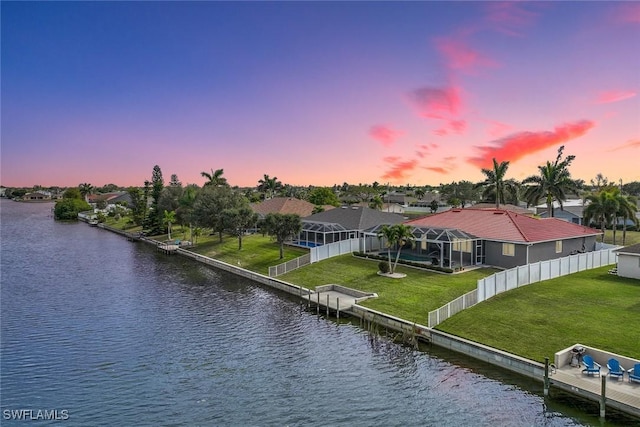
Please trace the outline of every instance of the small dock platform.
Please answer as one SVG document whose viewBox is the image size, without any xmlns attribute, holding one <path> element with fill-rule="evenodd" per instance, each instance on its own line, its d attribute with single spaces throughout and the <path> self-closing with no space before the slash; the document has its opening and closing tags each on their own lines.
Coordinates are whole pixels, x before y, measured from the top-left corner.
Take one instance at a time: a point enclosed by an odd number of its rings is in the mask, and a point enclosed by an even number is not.
<svg viewBox="0 0 640 427">
<path fill-rule="evenodd" d="M 309 302 L 309 304 L 315 304 L 320 308 L 322 307 L 328 311 L 341 312 L 349 311 L 353 305 L 360 301 L 370 298 L 375 298 L 378 294 L 364 292 L 348 288 L 340 285 L 331 284 L 316 287 L 315 292 L 304 295 L 303 293 L 301 297 Z"/>
<path fill-rule="evenodd" d="M 601 398 L 602 384 L 602 378 L 605 377 L 605 404 L 609 407 L 640 418 L 640 383 L 636 382 L 629 382 L 627 378 L 621 379 L 614 377 L 610 377 L 606 375 L 607 371 L 606 366 L 602 368 L 601 377 L 596 375 L 589 375 L 582 373 L 582 367 L 578 367 L 564 366 L 551 374 L 550 379 L 551 385 L 565 391 L 585 398 L 589 400 L 598 402 Z"/>
<path fill-rule="evenodd" d="M 166 244 L 162 243 L 157 245 L 157 250 L 162 252 L 166 254 L 171 254 L 176 253 L 177 249 L 181 247 L 180 246 L 176 244 Z"/>
</svg>

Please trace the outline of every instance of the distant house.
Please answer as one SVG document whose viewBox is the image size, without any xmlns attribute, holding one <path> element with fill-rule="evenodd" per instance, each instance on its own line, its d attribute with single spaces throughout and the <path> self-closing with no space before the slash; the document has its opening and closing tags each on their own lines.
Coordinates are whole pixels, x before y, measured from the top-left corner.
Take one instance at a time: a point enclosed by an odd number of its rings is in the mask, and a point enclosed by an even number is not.
<svg viewBox="0 0 640 427">
<path fill-rule="evenodd" d="M 532 216 L 535 215 L 535 212 L 524 207 L 518 206 L 511 204 L 500 204 L 499 209 L 513 212 L 519 214 Z M 481 202 L 482 203 L 477 203 L 467 208 L 470 209 L 483 209 L 488 210 L 496 209 L 495 203 L 491 203 Z"/>
<path fill-rule="evenodd" d="M 342 206 L 342 207 L 315 214 L 302 219 L 303 228 L 295 243 L 304 246 L 312 247 L 349 239 L 362 237 L 366 235 L 368 231 L 378 226 L 402 223 L 406 219 L 398 214 L 386 212 L 360 206 Z"/>
<path fill-rule="evenodd" d="M 498 209 L 452 209 L 448 211 L 405 222 L 414 228 L 417 244 L 413 250 L 421 254 L 433 254 L 440 266 L 451 267 L 455 264 L 463 266 L 468 265 L 489 265 L 506 268 L 562 257 L 580 252 L 593 251 L 595 247 L 595 240 L 601 231 L 552 218 L 540 219 L 506 210 Z"/>
<path fill-rule="evenodd" d="M 562 209 L 557 201 L 553 201 L 553 217 L 559 219 L 580 225 L 584 225 L 583 215 L 584 207 L 584 203 L 582 199 L 573 199 L 563 202 Z M 548 213 L 548 208 L 546 204 L 542 204 L 535 207 L 536 214 L 543 218 L 548 218 L 552 216 Z"/>
<path fill-rule="evenodd" d="M 96 208 L 97 204 L 102 201 L 106 203 L 106 209 L 110 210 L 114 209 L 117 204 L 125 205 L 127 207 L 131 207 L 132 201 L 131 197 L 129 193 L 125 191 L 119 191 L 117 192 L 94 194 L 87 195 L 87 199 L 89 204 Z"/>
<path fill-rule="evenodd" d="M 640 243 L 614 250 L 618 253 L 617 274 L 620 276 L 629 278 L 640 279 Z"/>
<path fill-rule="evenodd" d="M 24 195 L 22 199 L 24 201 L 51 201 L 52 199 L 51 193 L 44 191 L 34 191 L 36 192 L 31 192 Z"/>
<path fill-rule="evenodd" d="M 290 214 L 294 214 L 298 215 L 302 218 L 312 215 L 316 206 L 309 202 L 295 198 L 289 197 L 275 197 L 258 203 L 255 203 L 251 205 L 252 210 L 259 215 L 260 218 L 264 218 L 268 213 Z M 333 206 L 322 206 L 326 210 L 333 209 Z"/>
</svg>

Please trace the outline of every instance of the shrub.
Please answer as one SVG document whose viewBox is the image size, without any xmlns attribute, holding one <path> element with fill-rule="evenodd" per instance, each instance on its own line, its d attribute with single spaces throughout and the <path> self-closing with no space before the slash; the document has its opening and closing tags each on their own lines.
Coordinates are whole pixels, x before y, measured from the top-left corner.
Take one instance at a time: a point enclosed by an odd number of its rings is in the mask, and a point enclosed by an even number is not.
<svg viewBox="0 0 640 427">
<path fill-rule="evenodd" d="M 380 272 L 385 274 L 389 272 L 390 271 L 389 266 L 387 261 L 381 261 L 378 263 L 378 267 Z"/>
</svg>

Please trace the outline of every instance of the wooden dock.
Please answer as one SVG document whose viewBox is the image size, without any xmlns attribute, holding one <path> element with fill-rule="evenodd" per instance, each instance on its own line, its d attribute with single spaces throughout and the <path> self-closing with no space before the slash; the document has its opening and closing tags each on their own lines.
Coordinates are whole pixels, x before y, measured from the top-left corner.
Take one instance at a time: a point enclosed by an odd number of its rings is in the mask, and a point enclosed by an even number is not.
<svg viewBox="0 0 640 427">
<path fill-rule="evenodd" d="M 550 374 L 550 385 L 567 392 L 587 399 L 592 401 L 599 402 L 602 400 L 602 383 L 604 378 L 605 399 L 604 400 L 606 406 L 640 418 L 640 383 L 636 382 L 629 382 L 625 375 L 624 379 L 620 380 L 615 377 L 610 377 L 606 376 L 606 367 L 602 369 L 602 377 L 583 374 L 582 367 L 577 367 L 565 366 Z"/>
<path fill-rule="evenodd" d="M 158 244 L 157 246 L 157 250 L 169 255 L 175 253 L 180 246 L 175 244 Z"/>
</svg>

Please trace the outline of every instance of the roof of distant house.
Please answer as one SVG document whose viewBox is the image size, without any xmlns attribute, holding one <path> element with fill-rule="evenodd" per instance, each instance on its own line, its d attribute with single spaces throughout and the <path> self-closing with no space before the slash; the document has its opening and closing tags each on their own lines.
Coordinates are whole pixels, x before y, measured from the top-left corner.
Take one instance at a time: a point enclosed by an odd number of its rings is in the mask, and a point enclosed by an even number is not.
<svg viewBox="0 0 640 427">
<path fill-rule="evenodd" d="M 540 219 L 506 210 L 495 209 L 454 209 L 406 222 L 407 225 L 425 227 L 433 227 L 458 229 L 480 238 L 499 241 L 526 243 L 560 240 L 571 238 L 599 235 L 600 231 L 595 229 L 570 223 L 556 218 Z"/>
<path fill-rule="evenodd" d="M 356 206 L 345 206 L 316 214 L 303 219 L 303 222 L 331 223 L 340 224 L 348 230 L 365 230 L 383 224 L 394 224 L 401 223 L 406 219 L 402 216 L 394 213 L 384 212 L 366 207 Z"/>
<path fill-rule="evenodd" d="M 617 249 L 616 248 L 615 252 L 633 255 L 640 255 L 640 243 L 636 244 Z"/>
<path fill-rule="evenodd" d="M 312 215 L 315 205 L 307 201 L 289 197 L 273 197 L 275 198 L 268 199 L 251 205 L 253 210 L 260 215 L 264 216 L 269 213 L 292 214 L 296 214 L 303 218 Z M 332 209 L 334 206 L 324 206 L 325 210 Z"/>
</svg>

